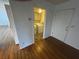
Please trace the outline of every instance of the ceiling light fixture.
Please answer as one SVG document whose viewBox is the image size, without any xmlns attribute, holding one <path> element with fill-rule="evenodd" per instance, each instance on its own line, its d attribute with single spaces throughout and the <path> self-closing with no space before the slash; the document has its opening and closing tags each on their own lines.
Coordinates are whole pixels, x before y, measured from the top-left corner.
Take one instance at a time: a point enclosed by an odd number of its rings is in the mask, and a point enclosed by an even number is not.
<svg viewBox="0 0 79 59">
<path fill-rule="evenodd" d="M 42 11 L 42 9 L 40 7 L 38 11 L 40 14 Z"/>
</svg>

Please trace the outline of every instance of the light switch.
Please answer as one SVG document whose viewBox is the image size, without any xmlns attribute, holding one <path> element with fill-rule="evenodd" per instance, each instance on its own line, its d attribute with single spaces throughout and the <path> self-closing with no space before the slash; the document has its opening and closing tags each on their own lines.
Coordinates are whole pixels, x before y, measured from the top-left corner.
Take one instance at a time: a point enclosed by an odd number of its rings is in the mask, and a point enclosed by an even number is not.
<svg viewBox="0 0 79 59">
<path fill-rule="evenodd" d="M 28 18 L 29 21 L 33 20 L 31 19 L 33 18 Z"/>
</svg>

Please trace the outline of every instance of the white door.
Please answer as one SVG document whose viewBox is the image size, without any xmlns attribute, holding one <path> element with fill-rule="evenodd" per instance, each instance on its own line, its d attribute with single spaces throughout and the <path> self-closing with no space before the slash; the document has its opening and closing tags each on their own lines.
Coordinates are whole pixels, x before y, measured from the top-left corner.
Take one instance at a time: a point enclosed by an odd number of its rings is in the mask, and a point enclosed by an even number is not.
<svg viewBox="0 0 79 59">
<path fill-rule="evenodd" d="M 69 9 L 71 10 L 65 10 L 56 12 L 55 16 L 54 17 L 54 29 L 53 33 L 54 31 L 53 36 L 62 41 L 64 41 L 66 39 L 68 32 L 70 24 L 71 24 L 73 12 L 73 9 Z"/>
<path fill-rule="evenodd" d="M 24 2 L 18 2 L 20 1 L 15 2 L 17 1 L 12 1 L 11 4 L 12 11 L 13 13 L 14 21 L 16 29 L 16 31 L 17 33 L 20 46 L 22 48 L 26 47 L 34 43 L 34 35 L 33 32 L 34 34 L 33 29 L 33 7 L 32 2 L 26 2 L 28 1 Z"/>
</svg>

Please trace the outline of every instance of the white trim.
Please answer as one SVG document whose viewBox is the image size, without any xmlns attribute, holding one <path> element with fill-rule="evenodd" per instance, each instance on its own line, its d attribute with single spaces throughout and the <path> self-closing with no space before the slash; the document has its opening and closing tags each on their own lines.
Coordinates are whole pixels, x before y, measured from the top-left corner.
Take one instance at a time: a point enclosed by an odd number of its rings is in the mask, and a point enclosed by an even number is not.
<svg viewBox="0 0 79 59">
<path fill-rule="evenodd" d="M 25 46 L 22 46 L 19 44 L 20 49 L 26 48 L 34 44 L 34 42 L 30 43 Z"/>
<path fill-rule="evenodd" d="M 46 20 L 47 10 L 45 8 L 45 14 L 46 12 L 44 22 L 43 34 L 43 38 L 46 38 L 45 35 L 46 24 Z"/>
</svg>

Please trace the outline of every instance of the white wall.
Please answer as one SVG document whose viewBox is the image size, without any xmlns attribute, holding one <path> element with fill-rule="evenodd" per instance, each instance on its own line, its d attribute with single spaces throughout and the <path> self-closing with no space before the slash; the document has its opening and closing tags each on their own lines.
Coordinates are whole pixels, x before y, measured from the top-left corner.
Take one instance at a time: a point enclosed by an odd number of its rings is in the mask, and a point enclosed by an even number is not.
<svg viewBox="0 0 79 59">
<path fill-rule="evenodd" d="M 17 33 L 20 46 L 20 48 L 23 48 L 28 46 L 32 44 L 33 44 L 33 38 L 34 40 L 33 33 L 33 25 L 32 27 L 33 23 L 32 21 L 33 21 L 33 18 L 32 5 L 33 7 L 32 2 L 13 2 L 12 0 L 11 5 L 11 6 L 13 14 L 15 26 Z M 32 20 L 29 21 L 28 19 L 31 18 Z M 29 6 L 29 4 L 30 4 L 30 5 Z"/>
<path fill-rule="evenodd" d="M 19 44 L 19 42 L 16 30 L 14 22 L 14 20 L 12 12 L 10 5 L 5 5 L 5 6 L 9 20 L 10 24 L 10 27 L 12 31 L 14 39 L 16 44 Z"/>
<path fill-rule="evenodd" d="M 33 28 L 34 30 L 33 25 L 34 25 L 32 21 L 31 25 L 29 24 L 28 19 L 30 17 L 31 17 L 33 21 L 34 19 L 32 16 L 34 15 L 32 14 L 33 12 L 33 8 L 36 7 L 45 8 L 46 10 L 46 20 L 45 18 L 46 22 L 45 25 L 44 38 L 50 36 L 51 30 L 51 26 L 52 22 L 51 24 L 52 19 L 52 15 L 51 14 L 53 13 L 53 7 L 54 9 L 53 5 L 50 4 L 44 1 L 40 0 L 36 1 L 38 0 L 30 2 L 17 2 L 11 1 L 11 6 L 14 18 L 15 27 L 17 32 L 19 43 L 21 48 L 22 48 L 26 47 L 34 43 L 34 42 L 33 38 L 34 40 L 33 34 L 34 36 Z M 27 28 L 31 27 L 30 29 L 26 30 Z M 33 35 L 30 34 L 31 32 L 32 34 Z M 31 11 L 32 11 L 31 13 L 30 11 Z M 52 13 L 51 12 L 52 10 Z M 29 39 L 30 38 L 32 39 Z"/>
<path fill-rule="evenodd" d="M 55 8 L 55 12 L 58 11 L 62 10 L 67 9 L 75 8 L 75 12 L 72 20 L 72 24 L 69 26 L 71 27 L 67 36 L 65 43 L 66 43 L 78 49 L 79 49 L 79 0 L 70 0 L 70 1 L 56 6 Z M 54 22 L 56 21 L 52 21 L 52 30 L 51 35 L 53 36 L 54 33 L 52 34 L 54 26 Z"/>
<path fill-rule="evenodd" d="M 6 11 L 4 4 L 0 2 L 0 25 L 8 25 L 9 26 L 10 25 L 8 17 Z"/>
</svg>

